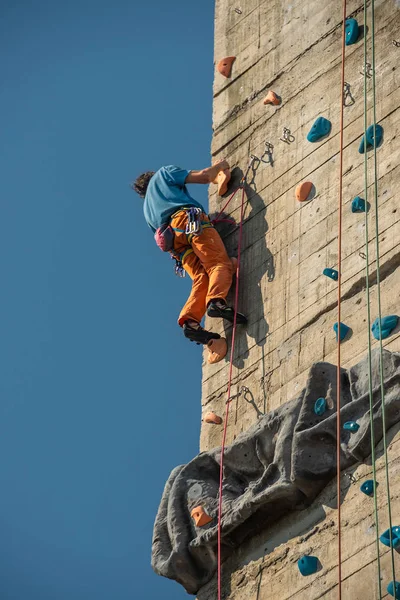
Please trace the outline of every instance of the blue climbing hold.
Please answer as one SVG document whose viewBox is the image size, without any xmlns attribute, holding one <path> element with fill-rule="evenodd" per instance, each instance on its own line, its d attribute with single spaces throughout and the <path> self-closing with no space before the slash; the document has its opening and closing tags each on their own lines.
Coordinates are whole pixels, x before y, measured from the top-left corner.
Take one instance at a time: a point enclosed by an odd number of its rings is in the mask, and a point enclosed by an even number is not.
<svg viewBox="0 0 400 600">
<path fill-rule="evenodd" d="M 364 134 L 361 140 L 359 148 L 359 153 L 363 153 L 370 150 L 374 147 L 374 126 L 372 125 L 366 130 L 366 149 L 365 146 Z M 383 140 L 383 127 L 376 123 L 375 130 L 376 147 L 380 146 Z"/>
<path fill-rule="evenodd" d="M 348 46 L 354 44 L 357 40 L 359 36 L 359 28 L 358 23 L 355 18 L 351 18 L 346 20 L 345 27 L 345 42 L 346 46 Z"/>
<path fill-rule="evenodd" d="M 340 341 L 343 341 L 347 334 L 350 330 L 350 327 L 349 327 L 343 323 L 340 323 L 339 333 L 339 337 Z M 336 322 L 333 327 L 334 330 L 336 335 L 336 340 L 338 340 L 338 323 Z"/>
<path fill-rule="evenodd" d="M 353 433 L 357 432 L 360 426 L 359 425 L 359 424 L 353 421 L 349 421 L 344 423 L 343 428 L 344 429 Z"/>
<path fill-rule="evenodd" d="M 361 492 L 362 492 L 368 496 L 373 496 L 374 494 L 374 481 L 372 480 L 368 480 L 364 482 L 360 487 Z"/>
<path fill-rule="evenodd" d="M 331 129 L 331 122 L 322 116 L 317 118 L 307 136 L 307 140 L 310 142 L 316 142 L 330 133 Z"/>
<path fill-rule="evenodd" d="M 364 199 L 358 196 L 353 199 L 351 206 L 351 209 L 353 213 L 364 212 L 366 212 L 366 203 Z"/>
<path fill-rule="evenodd" d="M 321 397 L 316 400 L 314 407 L 314 411 L 316 415 L 320 416 L 324 414 L 325 412 L 327 407 L 327 403 L 325 398 Z"/>
<path fill-rule="evenodd" d="M 397 548 L 400 544 L 400 527 L 396 526 L 392 527 L 392 546 L 393 548 Z M 382 534 L 381 535 L 379 539 L 380 539 L 381 543 L 388 547 L 390 547 L 391 546 L 390 541 L 390 529 L 388 529 Z"/>
<path fill-rule="evenodd" d="M 339 275 L 337 270 L 329 268 L 325 268 L 323 271 L 323 274 L 328 277 L 336 281 L 338 280 L 338 277 Z"/>
<path fill-rule="evenodd" d="M 318 567 L 318 558 L 311 556 L 304 556 L 299 559 L 297 564 L 301 574 L 304 576 L 307 576 L 313 574 L 317 571 Z"/>
<path fill-rule="evenodd" d="M 379 329 L 379 318 L 375 319 L 371 329 L 374 337 L 377 340 L 382 339 L 386 339 L 396 327 L 398 323 L 399 317 L 396 315 L 389 315 L 391 316 L 381 317 L 381 326 Z"/>
<path fill-rule="evenodd" d="M 387 588 L 387 592 L 397 600 L 399 600 L 400 598 L 400 583 L 396 581 L 395 582 L 395 586 L 394 585 L 392 580 L 388 585 Z M 394 591 L 394 586 L 395 588 L 395 590 Z"/>
</svg>

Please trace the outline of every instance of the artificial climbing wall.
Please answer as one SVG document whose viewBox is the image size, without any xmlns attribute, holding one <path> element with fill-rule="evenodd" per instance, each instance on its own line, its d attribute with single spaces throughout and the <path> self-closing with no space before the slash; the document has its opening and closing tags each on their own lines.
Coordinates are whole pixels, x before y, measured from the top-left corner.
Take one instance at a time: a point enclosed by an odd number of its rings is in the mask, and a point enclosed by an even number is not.
<svg viewBox="0 0 400 600">
<path fill-rule="evenodd" d="M 217 0 L 215 16 L 215 62 L 226 56 L 237 56 L 229 80 L 215 72 L 212 153 L 213 160 L 227 157 L 231 164 L 245 170 L 251 153 L 258 157 L 248 179 L 252 191 L 248 195 L 244 222 L 240 295 L 240 308 L 250 319 L 246 330 L 238 329 L 233 375 L 233 396 L 244 386 L 249 390 L 232 401 L 227 436 L 227 444 L 256 421 L 260 413 L 269 412 L 298 395 L 306 383 L 307 372 L 315 361 L 337 362 L 337 346 L 332 326 L 337 320 L 337 283 L 321 274 L 325 267 L 337 268 L 340 103 L 341 99 L 341 5 L 340 1 L 300 0 Z M 338 575 L 336 509 L 336 482 L 331 483 L 309 509 L 295 513 L 248 541 L 223 566 L 224 597 L 232 599 L 336 598 Z M 377 120 L 384 128 L 384 143 L 378 150 L 380 272 L 383 315 L 400 314 L 400 168 L 399 161 L 400 107 L 400 48 L 392 42 L 400 40 L 400 8 L 395 0 L 376 0 L 376 52 Z M 341 347 L 343 367 L 352 366 L 367 353 L 364 214 L 350 212 L 353 197 L 364 196 L 364 156 L 357 151 L 363 132 L 363 38 L 346 49 L 345 81 L 351 86 L 344 114 L 343 236 L 342 257 L 342 321 L 352 329 Z M 376 597 L 376 548 L 374 542 L 373 502 L 359 491 L 360 484 L 371 475 L 371 466 L 364 464 L 342 475 L 342 597 L 354 600 Z M 224 415 L 228 376 L 228 361 L 209 366 L 204 355 L 202 394 L 203 415 L 210 410 Z M 375 222 L 372 155 L 368 157 L 372 320 L 377 316 Z M 389 462 L 394 525 L 400 522 L 399 492 L 400 438 L 390 431 Z M 378 451 L 379 515 L 381 531 L 388 526 L 382 451 Z M 319 115 L 332 121 L 331 135 L 314 145 L 306 140 L 308 132 Z M 201 451 L 221 446 L 222 426 L 202 424 Z M 317 555 L 323 568 L 311 577 L 302 578 L 295 563 L 304 554 Z M 316 186 L 313 199 L 300 204 L 294 196 L 297 184 L 309 180 Z M 363 25 L 363 1 L 349 0 L 346 13 Z M 389 551 L 381 546 L 383 590 L 391 578 Z M 197 594 L 199 600 L 216 599 L 215 578 Z M 271 88 L 283 98 L 281 106 L 264 105 L 262 101 Z M 383 344 L 389 350 L 400 351 L 399 328 Z M 237 248 L 237 231 L 225 231 L 226 246 L 233 254 Z M 210 212 L 216 212 L 224 203 L 211 188 Z M 238 193 L 228 211 L 238 220 L 240 197 Z M 230 340 L 231 331 L 213 321 L 211 326 Z M 283 128 L 290 128 L 292 142 L 281 141 Z M 372 80 L 368 77 L 368 102 L 372 106 Z M 367 32 L 369 60 L 371 56 L 371 30 Z M 273 144 L 272 157 L 266 151 L 265 142 Z M 372 112 L 369 108 L 368 124 L 372 123 Z"/>
</svg>

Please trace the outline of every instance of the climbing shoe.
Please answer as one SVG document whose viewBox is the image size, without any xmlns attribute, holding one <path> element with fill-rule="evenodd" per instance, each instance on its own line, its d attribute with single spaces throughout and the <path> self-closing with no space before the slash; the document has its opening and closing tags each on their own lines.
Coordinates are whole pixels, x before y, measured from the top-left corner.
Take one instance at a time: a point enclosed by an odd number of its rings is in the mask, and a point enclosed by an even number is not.
<svg viewBox="0 0 400 600">
<path fill-rule="evenodd" d="M 214 318 L 221 318 L 226 320 L 230 322 L 230 323 L 234 323 L 234 319 L 235 313 L 234 309 L 226 305 L 226 303 L 220 300 L 216 300 L 209 303 L 207 310 L 207 316 Z M 237 312 L 236 321 L 237 324 L 247 324 L 247 318 L 241 313 Z"/>
<path fill-rule="evenodd" d="M 197 323 L 194 327 L 187 322 L 185 322 L 183 326 L 183 332 L 185 337 L 192 341 L 196 342 L 198 344 L 202 344 L 206 345 L 210 340 L 215 339 L 219 339 L 220 335 L 217 333 L 210 332 L 204 329 Z"/>
</svg>

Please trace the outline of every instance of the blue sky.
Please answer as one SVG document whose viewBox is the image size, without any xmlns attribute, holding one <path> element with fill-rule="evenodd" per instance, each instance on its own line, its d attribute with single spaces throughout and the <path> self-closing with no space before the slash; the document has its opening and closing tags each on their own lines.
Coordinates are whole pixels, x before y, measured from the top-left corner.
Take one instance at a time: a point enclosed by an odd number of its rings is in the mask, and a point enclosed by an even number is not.
<svg viewBox="0 0 400 600">
<path fill-rule="evenodd" d="M 213 60 L 213 1 L 205 0 L 200 4 L 183 0 L 140 2 L 130 0 L 2 1 L 0 11 L 0 112 L 1 116 L 0 157 L 1 166 L 0 273 L 2 281 L 0 347 L 1 375 L 0 386 L 0 595 L 2 600 L 181 599 L 189 597 L 179 585 L 154 575 L 150 566 L 151 530 L 162 490 L 171 469 L 191 459 L 199 450 L 201 349 L 185 340 L 175 321 L 189 289 L 189 282 L 175 278 L 169 258 L 158 250 L 143 220 L 141 201 L 127 186 L 139 172 L 171 163 L 198 170 L 210 163 Z M 206 202 L 206 187 L 192 189 L 198 200 Z"/>
</svg>

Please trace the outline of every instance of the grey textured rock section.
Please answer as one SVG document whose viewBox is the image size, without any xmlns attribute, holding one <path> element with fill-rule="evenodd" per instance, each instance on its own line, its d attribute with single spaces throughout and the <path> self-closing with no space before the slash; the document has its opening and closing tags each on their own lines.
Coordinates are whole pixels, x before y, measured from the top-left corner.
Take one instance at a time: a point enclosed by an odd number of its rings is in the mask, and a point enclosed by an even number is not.
<svg viewBox="0 0 400 600">
<path fill-rule="evenodd" d="M 245 539 L 289 511 L 302 508 L 312 502 L 336 472 L 336 367 L 328 363 L 316 363 L 310 370 L 306 387 L 298 398 L 287 403 L 275 411 L 261 417 L 255 425 L 241 435 L 225 450 L 224 471 L 222 537 L 222 550 L 224 559 Z M 180 582 L 189 593 L 195 594 L 216 572 L 217 515 L 220 449 L 203 452 L 186 465 L 174 468 L 165 487 L 154 528 L 152 555 L 152 566 L 157 573 Z M 341 430 L 341 468 L 345 469 L 356 462 L 365 460 L 371 452 L 368 380 L 368 357 L 352 368 L 341 372 L 341 422 L 356 421 L 361 426 L 356 434 Z M 384 350 L 383 361 L 387 429 L 400 420 L 400 354 Z M 382 439 L 382 420 L 379 366 L 379 351 L 374 351 L 372 355 L 374 429 L 377 443 Z M 191 509 L 201 504 L 214 519 L 208 526 L 196 528 L 190 516 Z M 314 403 L 320 397 L 326 397 L 329 407 L 321 417 L 314 414 Z"/>
</svg>

